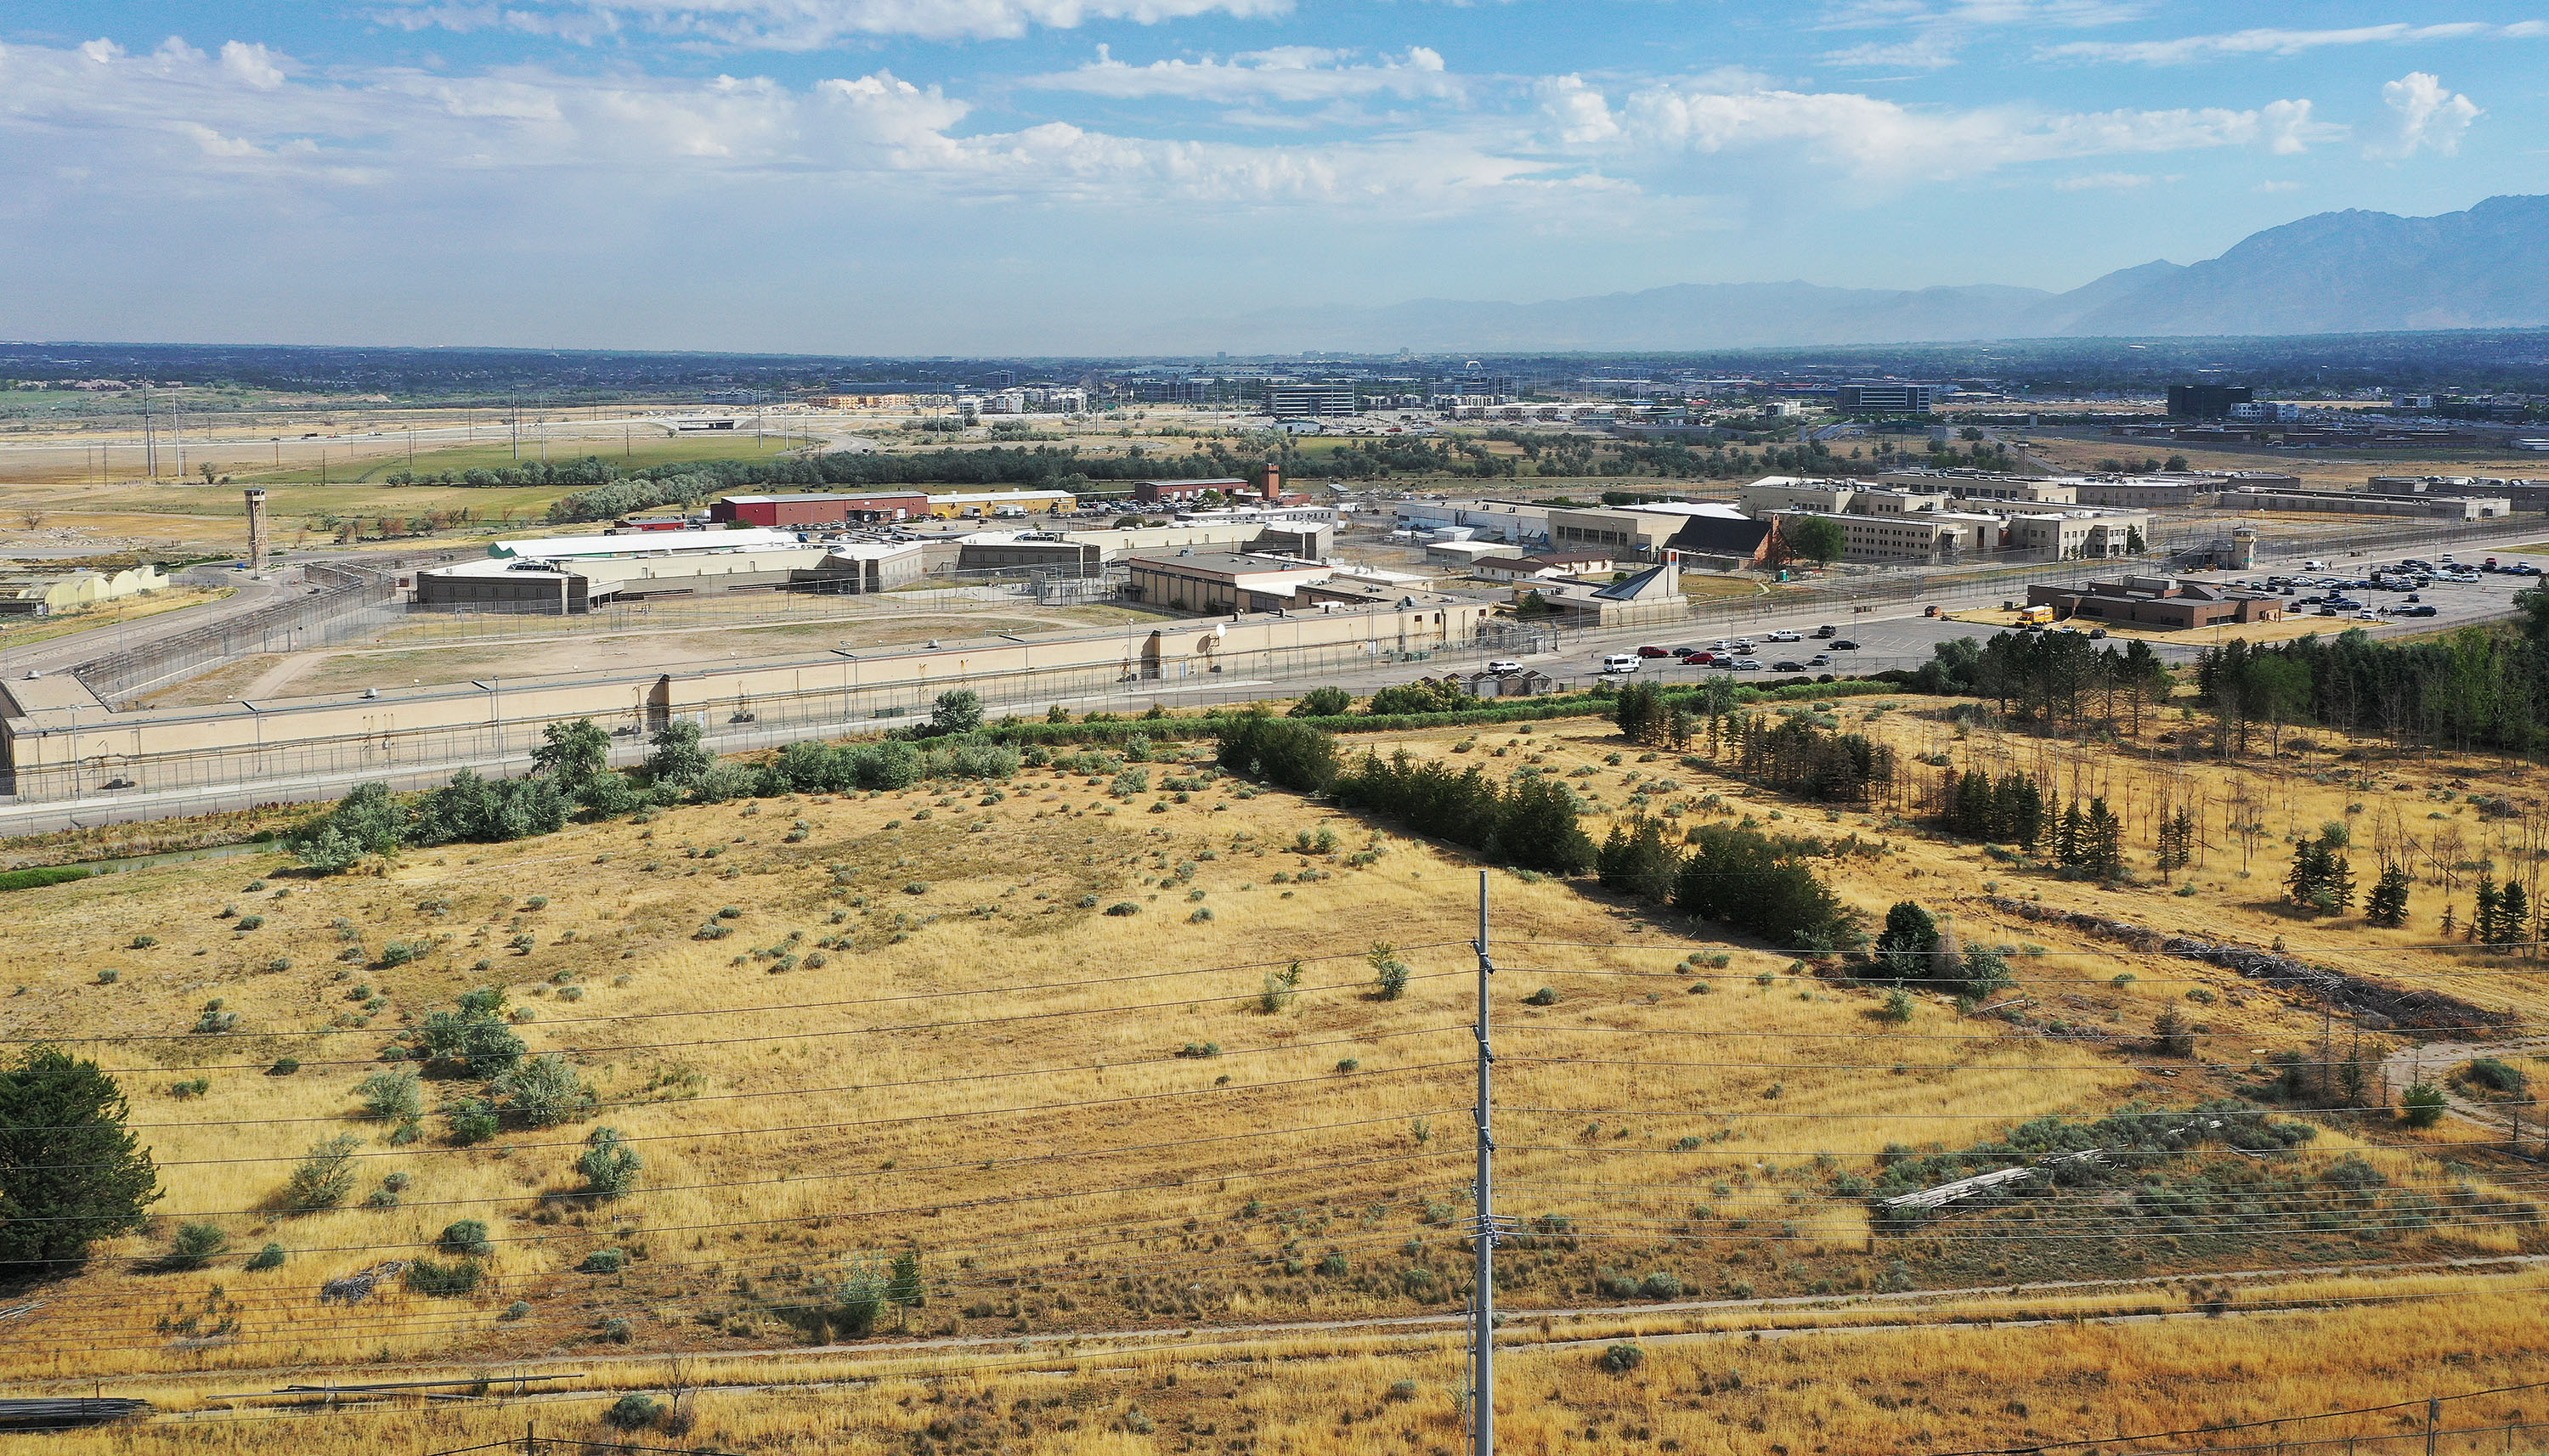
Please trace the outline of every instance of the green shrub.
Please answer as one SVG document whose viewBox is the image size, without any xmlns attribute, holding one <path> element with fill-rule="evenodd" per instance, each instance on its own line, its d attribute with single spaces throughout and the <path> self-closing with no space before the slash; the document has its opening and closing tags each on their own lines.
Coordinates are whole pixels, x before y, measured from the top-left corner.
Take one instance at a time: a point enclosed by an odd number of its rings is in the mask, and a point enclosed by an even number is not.
<svg viewBox="0 0 2549 1456">
<path fill-rule="evenodd" d="M 605 1412 L 604 1421 L 617 1429 L 630 1430 L 640 1429 L 653 1425 L 661 1416 L 663 1408 L 656 1400 L 642 1393 L 630 1393 L 622 1396 Z M 622 1338 L 614 1334 L 613 1338 Z"/>
<path fill-rule="evenodd" d="M 614 1196 L 624 1193 L 635 1187 L 643 1162 L 635 1150 L 627 1146 L 621 1134 L 610 1127 L 599 1127 L 588 1136 L 586 1150 L 577 1158 L 576 1169 L 585 1179 L 588 1193 L 599 1196 Z"/>
<path fill-rule="evenodd" d="M 409 1264 L 405 1277 L 406 1287 L 419 1295 L 435 1298 L 464 1298 L 476 1293 L 482 1278 L 480 1264 L 466 1260 L 449 1263 L 418 1258 Z"/>
<path fill-rule="evenodd" d="M 228 1248 L 227 1235 L 218 1226 L 208 1223 L 189 1223 L 180 1226 L 173 1239 L 167 1262 L 170 1267 L 185 1270 L 200 1269 Z"/>
<path fill-rule="evenodd" d="M 613 1247 L 591 1251 L 576 1267 L 579 1272 L 607 1275 L 620 1273 L 626 1258 L 620 1249 Z"/>
<path fill-rule="evenodd" d="M 39 887 L 68 882 L 90 877 L 95 871 L 84 866 L 47 866 L 0 871 L 0 892 Z"/>
<path fill-rule="evenodd" d="M 1554 987 L 1544 985 L 1522 998 L 1525 1004 L 1541 1007 L 1556 1005 L 1559 998 Z"/>
<path fill-rule="evenodd" d="M 285 1264 L 287 1256 L 282 1244 L 269 1241 L 254 1255 L 247 1260 L 244 1266 L 247 1271 L 261 1272 L 281 1267 Z"/>
<path fill-rule="evenodd" d="M 1600 1369 L 1608 1373 L 1623 1374 L 1635 1371 L 1645 1363 L 1645 1353 L 1641 1347 L 1633 1343 L 1616 1343 L 1607 1347 L 1597 1362 Z"/>
<path fill-rule="evenodd" d="M 448 1224 L 437 1239 L 438 1246 L 449 1252 L 470 1257 L 484 1257 L 493 1252 L 487 1226 L 479 1220 L 461 1220 Z"/>
<path fill-rule="evenodd" d="M 2430 1129 L 2440 1121 L 2447 1107 L 2446 1095 L 2440 1087 L 2428 1082 L 2419 1082 L 2408 1088 L 2402 1099 L 2402 1118 L 2409 1128 Z"/>
<path fill-rule="evenodd" d="M 352 1135 L 340 1135 L 313 1145 L 288 1175 L 282 1197 L 285 1209 L 293 1213 L 309 1213 L 337 1207 L 351 1194 L 358 1176 L 353 1156 L 360 1140 Z"/>
</svg>

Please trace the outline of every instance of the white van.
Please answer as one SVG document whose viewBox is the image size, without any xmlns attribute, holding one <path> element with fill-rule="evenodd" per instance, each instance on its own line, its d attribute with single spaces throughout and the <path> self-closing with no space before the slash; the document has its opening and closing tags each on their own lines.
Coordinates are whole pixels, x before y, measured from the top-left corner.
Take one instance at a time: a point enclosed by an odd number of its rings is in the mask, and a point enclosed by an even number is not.
<svg viewBox="0 0 2549 1456">
<path fill-rule="evenodd" d="M 1602 671 L 1606 675 L 1619 675 L 1634 674 L 1640 671 L 1641 659 L 1633 654 L 1615 654 L 1604 657 Z"/>
</svg>

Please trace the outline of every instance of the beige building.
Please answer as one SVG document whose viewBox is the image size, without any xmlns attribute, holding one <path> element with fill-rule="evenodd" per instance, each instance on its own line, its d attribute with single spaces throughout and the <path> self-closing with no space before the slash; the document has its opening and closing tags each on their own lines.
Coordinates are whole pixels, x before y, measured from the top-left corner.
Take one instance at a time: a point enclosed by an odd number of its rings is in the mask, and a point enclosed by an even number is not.
<svg viewBox="0 0 2549 1456">
<path fill-rule="evenodd" d="M 2442 497 L 2427 495 L 2378 495 L 2338 491 L 2272 490 L 2244 488 L 2223 493 L 2219 501 L 2223 509 L 2281 512 L 2317 512 L 2467 521 L 2502 517 L 2511 514 L 2512 500 L 2503 497 Z"/>
<path fill-rule="evenodd" d="M 1614 560 L 1652 561 L 1684 523 L 1679 517 L 1617 507 L 1550 508 L 1548 519 L 1552 553 L 1598 553 Z"/>
<path fill-rule="evenodd" d="M 1903 563 L 1944 565 L 1977 559 L 1997 550 L 2003 528 L 2000 516 L 1928 509 L 1902 514 L 1869 515 L 1793 510 L 1774 512 L 1784 534 L 1790 522 L 1805 519 L 1829 519 L 1843 527 L 1843 561 L 1855 563 Z"/>
<path fill-rule="evenodd" d="M 1942 494 L 1961 500 L 2045 504 L 2078 504 L 2078 480 L 2070 477 L 2039 477 L 1964 469 L 1944 470 L 1909 469 L 1879 473 L 1879 484 L 1908 491 Z"/>
<path fill-rule="evenodd" d="M 1296 588 L 1328 579 L 1336 574 L 1333 568 L 1292 558 L 1217 552 L 1181 552 L 1174 555 L 1138 556 L 1125 559 L 1131 575 L 1126 594 L 1130 600 L 1199 613 L 1229 613 L 1283 609 L 1292 605 Z"/>
<path fill-rule="evenodd" d="M 2061 560 L 2118 558 L 2132 555 L 2136 540 L 2146 546 L 2150 535 L 2150 518 L 2146 510 L 2107 510 L 2085 508 L 2065 511 L 2039 512 L 2013 511 L 2008 515 L 2003 544 L 2006 550 L 2049 554 Z"/>
</svg>

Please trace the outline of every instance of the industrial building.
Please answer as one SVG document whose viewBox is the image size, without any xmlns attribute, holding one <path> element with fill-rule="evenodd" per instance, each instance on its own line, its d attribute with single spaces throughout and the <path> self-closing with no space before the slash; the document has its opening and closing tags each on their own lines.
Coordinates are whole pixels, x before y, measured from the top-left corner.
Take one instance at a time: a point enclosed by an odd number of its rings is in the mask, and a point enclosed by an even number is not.
<svg viewBox="0 0 2549 1456">
<path fill-rule="evenodd" d="M 2182 582 L 2174 578 L 2132 576 L 2114 581 L 2092 582 L 2083 587 L 2030 586 L 2028 604 L 2051 606 L 2058 617 L 2152 626 L 2172 631 L 2219 624 L 2281 620 L 2281 597 L 2232 590 L 2211 584 Z"/>
<path fill-rule="evenodd" d="M 1536 581 L 1516 587 L 1517 600 L 1533 596 L 1554 615 L 1560 626 L 1583 629 L 1679 622 L 1688 616 L 1687 600 L 1680 592 L 1678 570 L 1670 563 L 1644 569 L 1623 580 L 1560 579 Z"/>
<path fill-rule="evenodd" d="M 2410 477 L 2375 476 L 2368 481 L 2368 491 L 2375 495 L 2497 498 L 2506 499 L 2515 511 L 2549 510 L 2549 480 L 2456 477 Z"/>
<path fill-rule="evenodd" d="M 418 572 L 415 601 L 422 607 L 470 607 L 576 615 L 608 602 L 747 591 L 799 590 L 852 593 L 882 591 L 919 578 L 923 568 L 923 546 L 916 542 L 767 547 L 753 550 L 630 556 L 492 559 Z"/>
<path fill-rule="evenodd" d="M 1907 469 L 1882 472 L 1876 478 L 1880 485 L 1921 493 L 1943 494 L 1959 500 L 2060 505 L 2081 503 L 2077 493 L 2080 482 L 2073 477 L 2034 477 L 1967 469 Z"/>
<path fill-rule="evenodd" d="M 741 495 L 722 498 L 709 506 L 709 518 L 717 523 L 763 527 L 802 527 L 906 520 L 930 513 L 929 496 L 917 490 L 852 494 L 817 493 L 774 495 Z"/>
<path fill-rule="evenodd" d="M 171 583 L 153 564 L 146 563 L 112 572 L 86 570 L 63 573 L 45 573 L 21 569 L 0 572 L 0 614 L 45 616 L 98 605 L 160 591 Z"/>
<path fill-rule="evenodd" d="M 1335 576 L 1335 568 L 1291 558 L 1231 552 L 1180 552 L 1169 555 L 1127 557 L 1130 575 L 1126 599 L 1197 613 L 1255 612 L 1288 608 L 1293 601 L 1295 588 Z"/>
<path fill-rule="evenodd" d="M 1251 492 L 1250 483 L 1237 478 L 1213 478 L 1179 480 L 1146 480 L 1134 484 L 1132 499 L 1138 503 L 1148 505 L 1193 503 L 1209 494 L 1233 499 Z"/>
<path fill-rule="evenodd" d="M 488 545 L 489 557 L 545 560 L 630 556 L 667 556 L 793 547 L 801 544 L 797 532 L 760 528 L 708 529 L 495 540 Z"/>
<path fill-rule="evenodd" d="M 1035 512 L 1058 512 L 1074 508 L 1078 502 L 1071 493 L 1058 490 L 1024 490 L 1017 491 L 974 492 L 927 496 L 926 500 L 929 513 L 943 517 L 1019 515 Z"/>
<path fill-rule="evenodd" d="M 1397 528 L 1413 532 L 1448 534 L 1465 532 L 1467 539 L 1492 540 L 1527 547 L 1550 545 L 1550 507 L 1535 502 L 1492 500 L 1419 500 L 1396 502 L 1392 508 Z"/>
<path fill-rule="evenodd" d="M 2315 512 L 2467 521 L 2506 516 L 2512 512 L 2512 501 L 2504 496 L 2479 497 L 2357 493 L 2342 491 L 2278 490 L 2243 488 L 2222 493 L 2219 502 L 2225 509 L 2283 512 Z"/>
<path fill-rule="evenodd" d="M 1611 573 L 1619 568 L 1610 553 L 1598 551 L 1555 552 L 1526 556 L 1505 555 L 1481 558 L 1471 564 L 1472 574 L 1488 580 L 1507 582 Z"/>
</svg>

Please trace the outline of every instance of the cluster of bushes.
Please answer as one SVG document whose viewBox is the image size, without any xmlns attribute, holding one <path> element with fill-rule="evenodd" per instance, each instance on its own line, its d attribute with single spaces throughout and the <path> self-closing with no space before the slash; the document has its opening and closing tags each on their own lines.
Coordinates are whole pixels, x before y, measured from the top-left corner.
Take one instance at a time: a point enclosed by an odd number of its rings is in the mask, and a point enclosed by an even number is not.
<svg viewBox="0 0 2549 1456">
<path fill-rule="evenodd" d="M 573 806 L 554 780 L 536 777 L 515 780 L 487 780 L 464 769 L 444 787 L 430 791 L 411 805 L 401 805 L 383 784 L 360 784 L 327 814 L 305 823 L 284 837 L 284 847 L 320 872 L 342 872 L 366 856 L 391 853 L 402 847 L 425 847 L 456 842 L 498 843 L 548 834 L 563 826 Z"/>
<path fill-rule="evenodd" d="M 0 872 L 0 891 L 14 890 L 57 884 L 88 877 L 94 872 L 88 867 L 76 865 L 62 865 L 26 868 Z"/>
<path fill-rule="evenodd" d="M 2166 1157 L 2218 1143 L 2247 1154 L 2281 1153 L 2316 1136 L 2308 1124 L 2277 1121 L 2247 1103 L 2221 1099 L 2180 1112 L 2129 1107 L 2090 1123 L 2074 1123 L 2052 1115 L 2022 1123 L 2001 1139 L 1978 1143 L 1961 1151 L 1919 1154 L 1897 1144 L 1880 1155 L 1881 1171 L 1867 1197 L 1880 1228 L 1901 1231 L 1917 1226 L 1925 1216 L 1921 1212 L 1888 1210 L 1883 1202 L 1889 1198 L 2008 1167 L 2033 1166 L 2036 1176 L 1988 1190 L 1953 1206 L 1962 1211 L 2051 1195 L 2056 1189 L 2140 1184 L 2137 1200 L 2182 1201 L 2193 1187 L 2202 1198 L 2202 1184 L 2167 1185 L 2157 1173 Z M 2044 1161 L 2058 1155 L 2094 1152 L 2103 1156 Z M 2266 1227 L 2280 1227 L 2287 1219 L 2268 1219 Z M 2303 1181 L 2291 1184 L 2294 1192 L 2313 1186 Z M 2322 1178 L 2340 1176 L 2337 1167 Z"/>
<path fill-rule="evenodd" d="M 1596 851 L 1576 820 L 1581 806 L 1571 789 L 1553 777 L 1532 773 L 1500 787 L 1474 766 L 1457 773 L 1439 761 L 1417 764 L 1402 750 L 1386 761 L 1369 752 L 1354 768 L 1336 776 L 1330 787 L 1340 803 L 1403 823 L 1416 832 L 1460 844 L 1489 858 L 1530 869 L 1558 873 L 1579 873 L 1594 867 Z"/>
</svg>

